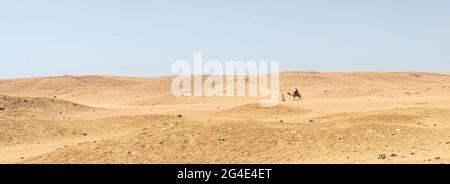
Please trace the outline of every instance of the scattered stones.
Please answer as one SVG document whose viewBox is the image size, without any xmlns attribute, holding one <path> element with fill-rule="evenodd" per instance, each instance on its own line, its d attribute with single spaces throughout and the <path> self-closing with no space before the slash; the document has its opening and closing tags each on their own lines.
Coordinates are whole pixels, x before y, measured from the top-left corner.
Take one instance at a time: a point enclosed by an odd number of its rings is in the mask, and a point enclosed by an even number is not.
<svg viewBox="0 0 450 184">
<path fill-rule="evenodd" d="M 181 118 L 184 116 L 181 114 L 179 114 L 178 117 Z"/>
<path fill-rule="evenodd" d="M 410 155 L 415 155 L 415 153 L 413 152 L 411 152 Z"/>
<path fill-rule="evenodd" d="M 81 134 L 84 136 L 88 136 L 88 134 L 86 133 Z"/>
<path fill-rule="evenodd" d="M 22 157 L 19 159 L 23 159 L 22 160 L 26 158 Z"/>
<path fill-rule="evenodd" d="M 442 158 L 438 156 L 437 156 L 433 158 L 436 160 L 440 160 Z"/>
<path fill-rule="evenodd" d="M 381 160 L 384 159 L 386 159 L 386 154 L 379 154 L 377 158 Z"/>
<path fill-rule="evenodd" d="M 311 123 L 315 121 L 313 120 L 309 120 L 310 123 L 311 121 Z"/>
<path fill-rule="evenodd" d="M 393 153 L 389 156 L 393 157 L 397 157 L 398 155 L 394 153 Z"/>
</svg>

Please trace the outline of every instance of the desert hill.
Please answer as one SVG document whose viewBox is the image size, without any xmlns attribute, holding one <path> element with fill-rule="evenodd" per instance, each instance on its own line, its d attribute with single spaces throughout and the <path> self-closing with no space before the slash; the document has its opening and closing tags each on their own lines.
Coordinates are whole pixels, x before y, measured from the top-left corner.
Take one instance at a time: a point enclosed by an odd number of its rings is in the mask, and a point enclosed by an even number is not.
<svg viewBox="0 0 450 184">
<path fill-rule="evenodd" d="M 61 120 L 74 118 L 73 119 L 87 118 L 83 116 L 90 114 L 94 115 L 97 111 L 101 113 L 102 109 L 87 106 L 63 100 L 43 97 L 15 97 L 3 95 L 0 95 L 0 115 L 2 119 L 14 117 L 14 119 L 21 118 L 27 118 L 25 117 L 40 119 L 49 119 L 53 120 L 57 119 Z"/>
</svg>

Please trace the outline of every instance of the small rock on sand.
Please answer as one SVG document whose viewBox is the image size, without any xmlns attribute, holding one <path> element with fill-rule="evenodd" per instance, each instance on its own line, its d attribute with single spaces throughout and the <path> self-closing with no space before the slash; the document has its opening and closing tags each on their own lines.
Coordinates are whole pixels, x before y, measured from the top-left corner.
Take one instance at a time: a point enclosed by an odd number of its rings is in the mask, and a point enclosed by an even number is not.
<svg viewBox="0 0 450 184">
<path fill-rule="evenodd" d="M 7 110 L 5 108 L 1 107 L 0 108 L 1 111 Z"/>
<path fill-rule="evenodd" d="M 311 123 L 315 121 L 313 120 L 309 120 L 310 123 L 311 121 Z"/>
<path fill-rule="evenodd" d="M 386 159 L 386 154 L 379 154 L 377 158 L 383 160 L 381 159 Z"/>
</svg>

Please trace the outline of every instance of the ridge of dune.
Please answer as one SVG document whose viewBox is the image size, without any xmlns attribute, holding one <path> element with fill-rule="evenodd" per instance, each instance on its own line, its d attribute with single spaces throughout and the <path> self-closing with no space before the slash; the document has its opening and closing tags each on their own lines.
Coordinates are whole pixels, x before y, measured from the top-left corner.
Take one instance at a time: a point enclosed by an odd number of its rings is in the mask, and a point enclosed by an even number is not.
<svg viewBox="0 0 450 184">
<path fill-rule="evenodd" d="M 41 97 L 15 97 L 3 95 L 0 95 L 0 119 L 6 119 L 29 118 L 47 120 L 56 120 L 85 119 L 89 115 L 93 116 L 96 113 L 100 112 L 105 109 L 92 107 L 64 100 L 51 98 Z"/>
<path fill-rule="evenodd" d="M 49 91 L 63 93 L 67 90 L 107 89 L 105 88 L 118 89 L 123 91 L 132 90 L 139 86 L 146 91 L 150 89 L 154 93 L 160 93 L 169 94 L 170 86 L 173 76 L 154 78 L 122 77 L 114 76 L 60 76 L 56 77 L 48 77 L 0 80 L 0 93 L 11 95 L 17 93 L 35 92 L 44 91 L 51 92 Z M 328 73 L 316 72 L 284 72 L 280 74 L 280 80 L 282 84 L 287 87 L 295 86 L 294 83 L 300 87 L 307 88 L 311 86 L 331 85 L 350 86 L 358 86 L 360 83 L 367 82 L 374 85 L 386 83 L 395 84 L 414 83 L 418 84 L 422 83 L 425 84 L 431 81 L 438 82 L 442 82 L 450 79 L 450 75 L 441 73 L 398 72 L 360 72 L 338 73 L 326 72 Z M 157 85 L 159 88 L 152 88 Z M 162 85 L 165 88 L 160 88 Z"/>
<path fill-rule="evenodd" d="M 4 95 L 0 95 L 0 106 L 4 108 L 6 109 L 4 110 L 31 109 L 40 109 L 38 108 L 46 109 L 50 110 L 59 109 L 63 107 L 75 110 L 91 110 L 94 108 L 64 100 L 59 99 L 55 99 L 43 97 L 15 97 Z"/>
<path fill-rule="evenodd" d="M 251 104 L 246 104 L 231 108 L 231 109 L 226 110 L 216 113 L 216 115 L 227 115 L 231 114 L 244 116 L 247 115 L 254 116 L 258 115 L 265 116 L 279 115 L 300 114 L 304 114 L 309 112 L 311 111 L 303 108 L 290 106 L 281 104 L 271 107 L 264 107 L 259 103 L 249 103 Z"/>
</svg>

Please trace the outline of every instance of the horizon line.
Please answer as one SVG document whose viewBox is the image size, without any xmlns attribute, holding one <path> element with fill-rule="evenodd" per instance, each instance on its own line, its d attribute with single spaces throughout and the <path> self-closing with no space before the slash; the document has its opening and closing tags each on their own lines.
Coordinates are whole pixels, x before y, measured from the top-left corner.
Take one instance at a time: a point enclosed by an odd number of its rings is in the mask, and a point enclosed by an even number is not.
<svg viewBox="0 0 450 184">
<path fill-rule="evenodd" d="M 112 77 L 135 78 L 141 78 L 154 79 L 179 76 L 176 74 L 171 74 L 155 76 L 123 75 L 117 74 L 62 74 L 60 75 L 44 75 L 38 76 L 20 77 L 4 78 L 0 77 L 0 80 L 17 80 L 24 79 L 47 78 L 70 77 Z M 408 70 L 400 71 L 402 70 L 395 71 L 391 70 L 369 71 L 316 71 L 312 70 L 308 71 L 284 70 L 286 71 L 280 71 L 279 74 L 290 73 L 311 73 L 309 74 L 318 73 L 338 73 L 342 74 L 359 73 L 416 73 L 433 74 L 437 74 L 450 75 L 450 71 L 436 71 L 432 72 L 430 71 L 420 71 Z M 203 76 L 212 76 L 207 74 L 203 74 Z M 245 74 L 244 76 L 251 75 L 249 74 Z M 218 75 L 211 75 L 214 76 L 220 76 Z M 239 74 L 234 76 L 240 76 Z M 196 75 L 195 73 L 191 75 Z M 225 76 L 227 75 L 222 75 Z"/>
</svg>

